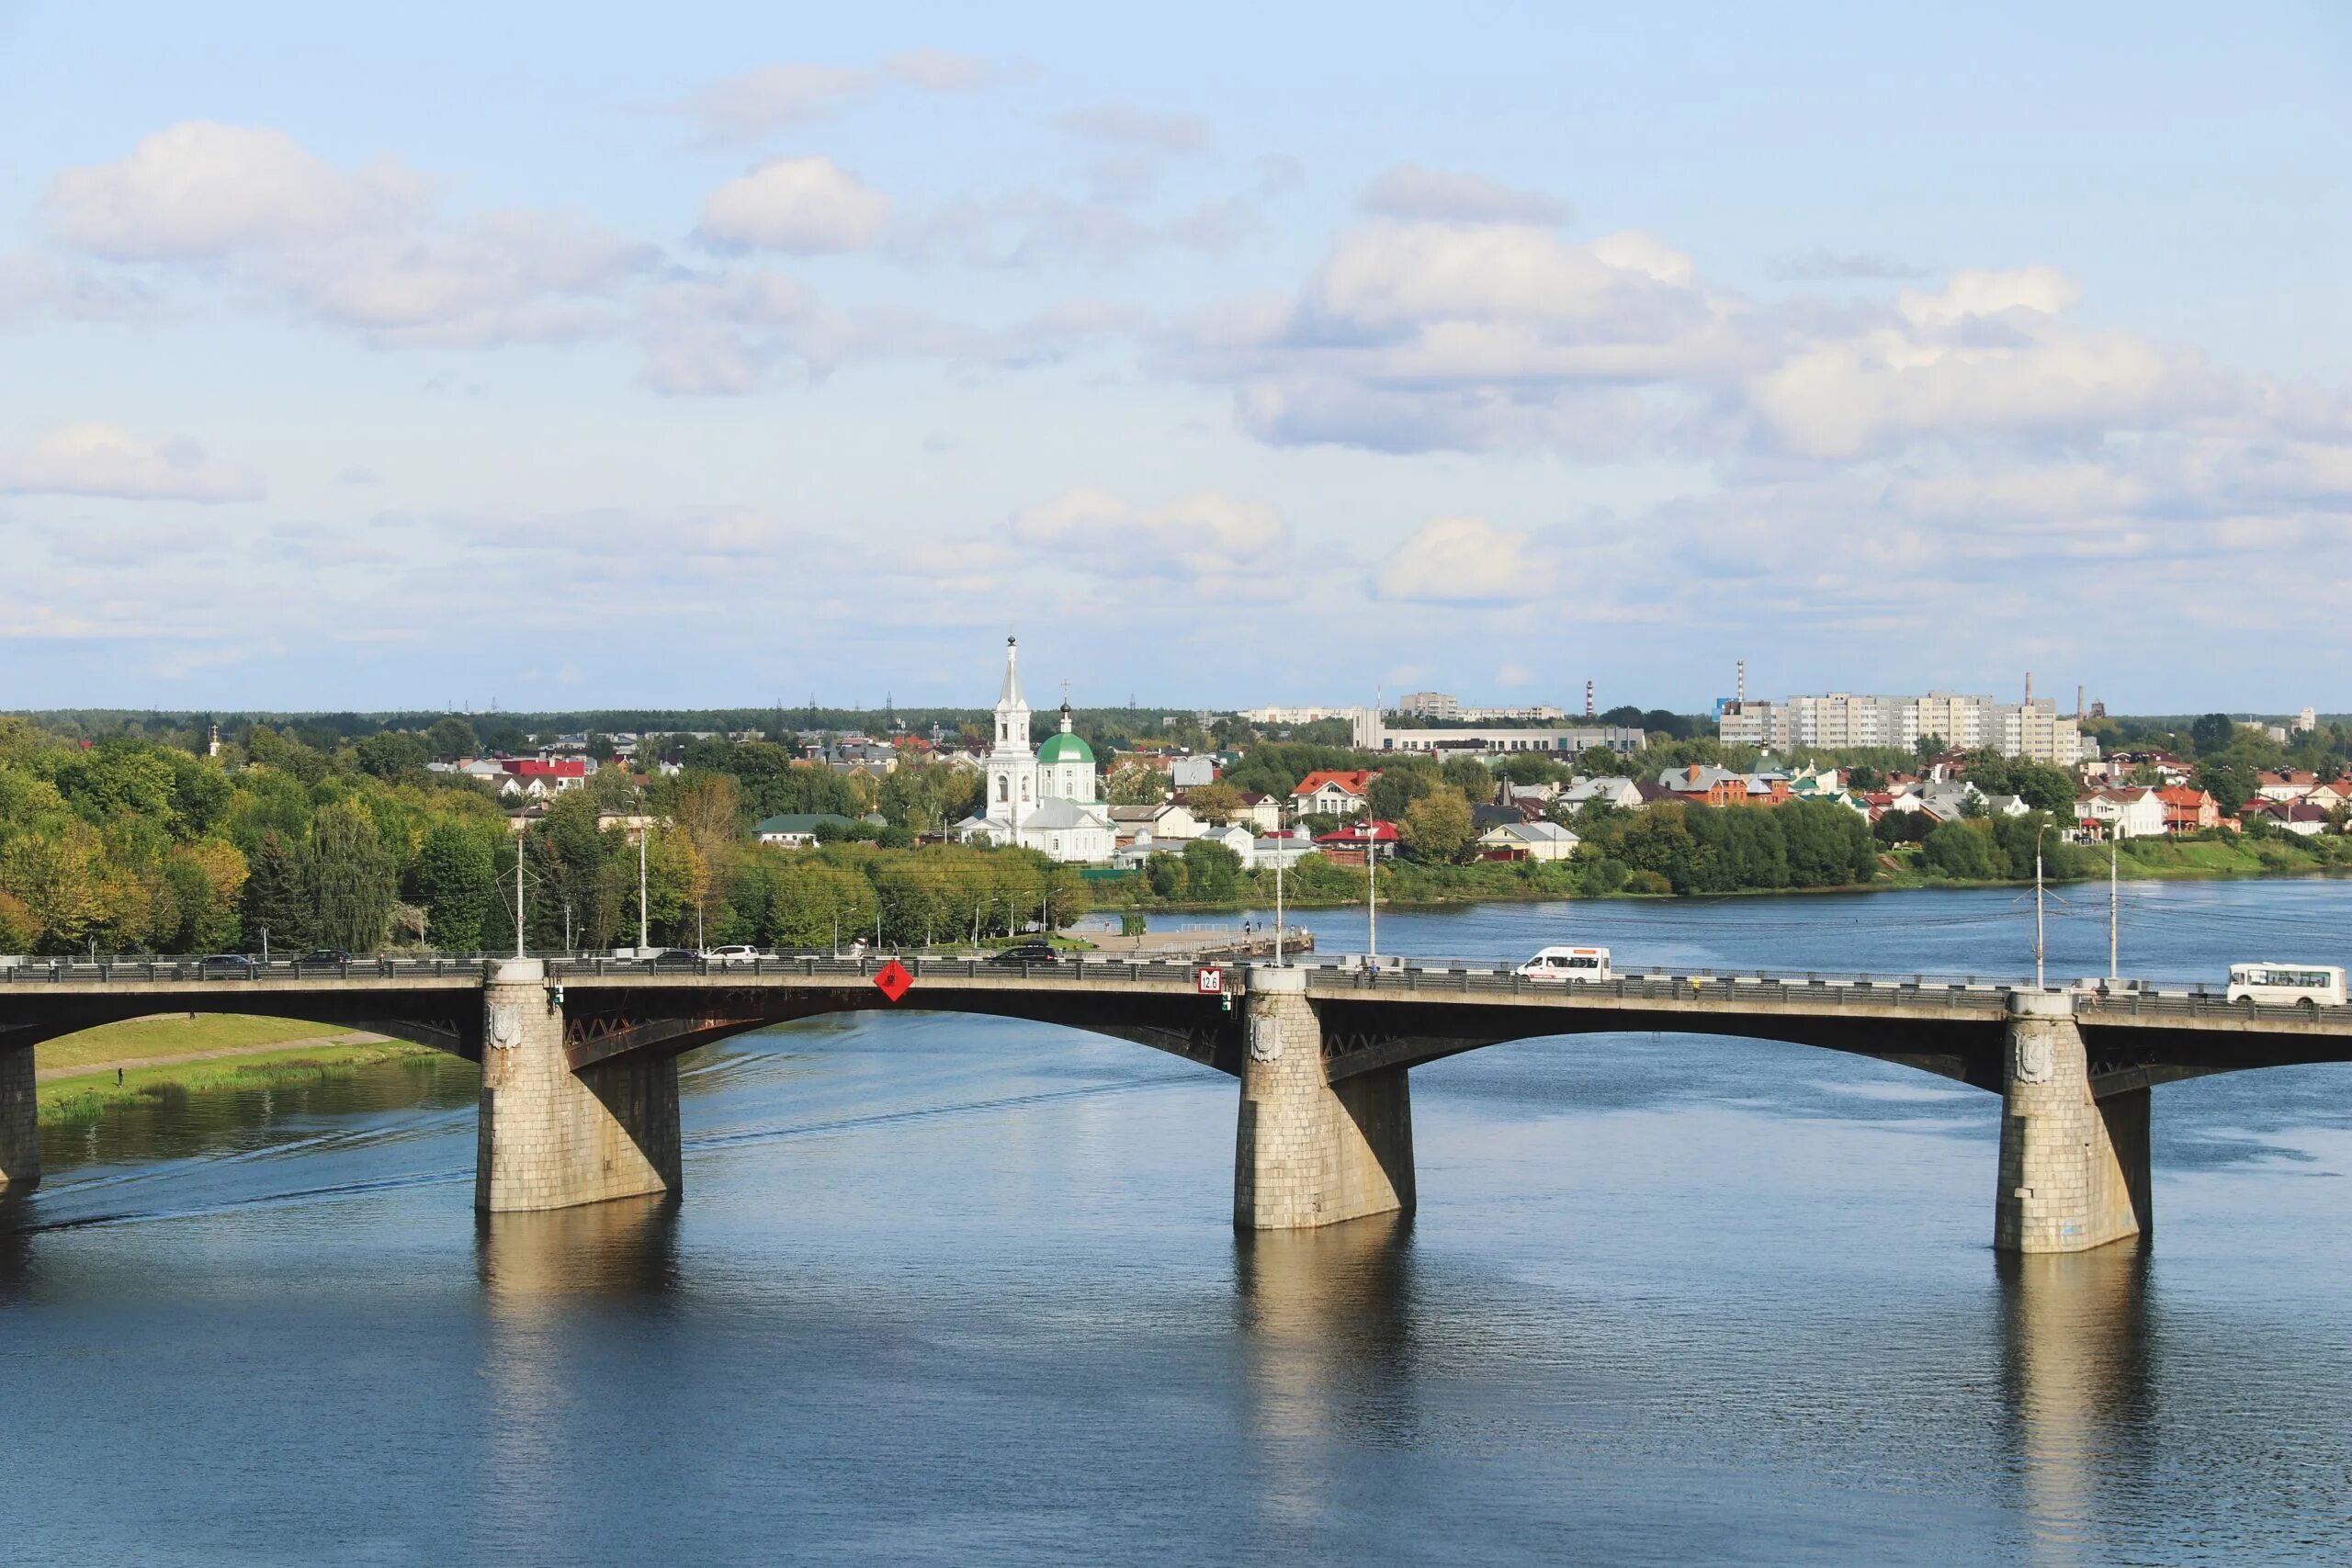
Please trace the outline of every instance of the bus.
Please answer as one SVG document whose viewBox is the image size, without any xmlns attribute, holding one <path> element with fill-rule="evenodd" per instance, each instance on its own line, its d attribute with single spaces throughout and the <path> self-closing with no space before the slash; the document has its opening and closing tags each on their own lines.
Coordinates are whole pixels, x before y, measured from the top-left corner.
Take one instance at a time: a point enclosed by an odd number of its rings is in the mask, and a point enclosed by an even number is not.
<svg viewBox="0 0 2352 1568">
<path fill-rule="evenodd" d="M 2303 1004 L 2317 1006 L 2341 1006 L 2346 1003 L 2346 972 L 2342 966 L 2256 963 L 2232 965 L 2226 996 L 2229 1002 L 2247 1001 L 2256 1005 L 2287 1006 Z"/>
<path fill-rule="evenodd" d="M 1607 983 L 1611 977 L 1610 949 L 1600 947 L 1545 946 L 1515 971 L 1518 976 L 1545 981 Z"/>
</svg>

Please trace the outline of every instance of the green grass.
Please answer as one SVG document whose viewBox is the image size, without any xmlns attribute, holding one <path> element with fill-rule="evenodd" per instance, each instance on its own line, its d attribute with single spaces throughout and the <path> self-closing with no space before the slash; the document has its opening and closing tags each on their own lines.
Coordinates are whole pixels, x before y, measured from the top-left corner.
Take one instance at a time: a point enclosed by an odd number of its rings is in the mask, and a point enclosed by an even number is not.
<svg viewBox="0 0 2352 1568">
<path fill-rule="evenodd" d="M 348 1074 L 379 1063 L 433 1054 L 432 1048 L 396 1040 L 371 1043 L 316 1046 L 255 1053 L 232 1057 L 126 1069 L 119 1085 L 112 1070 L 51 1080 L 38 1085 L 38 1120 L 45 1126 L 94 1120 L 108 1108 L 173 1094 L 286 1087 Z"/>
<path fill-rule="evenodd" d="M 289 1042 L 339 1038 L 352 1032 L 310 1021 L 230 1014 L 166 1014 L 105 1025 L 37 1045 L 37 1066 L 41 1069 L 102 1066 L 127 1060 L 250 1048 L 256 1050 Z"/>
</svg>

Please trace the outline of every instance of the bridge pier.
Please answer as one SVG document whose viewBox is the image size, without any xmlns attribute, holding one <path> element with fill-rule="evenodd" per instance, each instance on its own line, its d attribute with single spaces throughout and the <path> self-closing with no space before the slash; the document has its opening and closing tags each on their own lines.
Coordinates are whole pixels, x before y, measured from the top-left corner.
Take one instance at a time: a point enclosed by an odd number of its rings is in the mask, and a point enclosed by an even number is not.
<svg viewBox="0 0 2352 1568">
<path fill-rule="evenodd" d="M 0 1050 L 0 1192 L 28 1192 L 39 1184 L 41 1176 L 36 1084 L 36 1052 L 28 1046 L 11 1050 Z"/>
<path fill-rule="evenodd" d="M 496 960 L 484 993 L 483 1059 L 479 1110 L 476 1209 L 483 1213 L 552 1210 L 681 1188 L 681 1149 L 676 1060 L 673 1055 L 649 1053 L 602 1063 L 574 1073 L 565 1052 L 563 1014 L 553 1006 L 540 960 Z"/>
<path fill-rule="evenodd" d="M 1235 1176 L 1235 1224 L 1250 1231 L 1310 1228 L 1377 1213 L 1412 1211 L 1415 1196 L 1408 1082 L 1405 1067 L 1359 1075 L 1334 1086 L 1327 1077 L 1319 1017 L 1306 994 L 1306 971 L 1254 965 L 1249 975 Z"/>
<path fill-rule="evenodd" d="M 2082 1252 L 2152 1230 L 2149 1153 L 2149 1094 L 2145 1088 L 2099 1100 L 2092 1092 L 2084 1042 L 2067 995 L 2016 991 L 2008 998 L 1995 1234 L 1996 1249 L 2025 1254 Z"/>
</svg>

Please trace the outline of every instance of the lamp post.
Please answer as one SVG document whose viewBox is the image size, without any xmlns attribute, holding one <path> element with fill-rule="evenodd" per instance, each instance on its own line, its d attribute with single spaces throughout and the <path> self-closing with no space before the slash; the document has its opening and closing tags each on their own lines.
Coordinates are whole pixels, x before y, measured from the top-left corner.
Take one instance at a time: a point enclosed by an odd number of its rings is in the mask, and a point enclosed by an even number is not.
<svg viewBox="0 0 2352 1568">
<path fill-rule="evenodd" d="M 1288 840 L 1285 819 L 1285 804 L 1277 804 L 1277 830 L 1274 836 L 1274 852 L 1276 874 L 1276 927 L 1274 936 L 1274 961 L 1276 968 L 1285 966 L 1284 936 L 1283 868 Z"/>
<path fill-rule="evenodd" d="M 1378 840 L 1375 821 L 1367 817 L 1364 828 L 1367 873 L 1368 915 L 1368 956 L 1375 972 L 1377 967 L 1376 917 L 1377 906 L 1376 889 Z"/>
<path fill-rule="evenodd" d="M 2046 821 L 2038 826 L 2035 856 L 2035 981 L 2037 991 L 2044 987 L 2045 931 L 2043 897 L 2043 873 L 2042 840 L 2050 824 Z"/>
</svg>

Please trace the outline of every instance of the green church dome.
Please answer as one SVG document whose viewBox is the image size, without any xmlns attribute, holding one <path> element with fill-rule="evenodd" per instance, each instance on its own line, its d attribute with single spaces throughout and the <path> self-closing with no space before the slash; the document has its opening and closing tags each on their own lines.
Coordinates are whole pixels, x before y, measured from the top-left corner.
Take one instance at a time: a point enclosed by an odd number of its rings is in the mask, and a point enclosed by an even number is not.
<svg viewBox="0 0 2352 1568">
<path fill-rule="evenodd" d="M 1093 765 L 1096 760 L 1091 749 L 1085 741 L 1074 733 L 1057 733 L 1047 740 L 1038 753 L 1038 763 L 1080 762 Z"/>
</svg>

